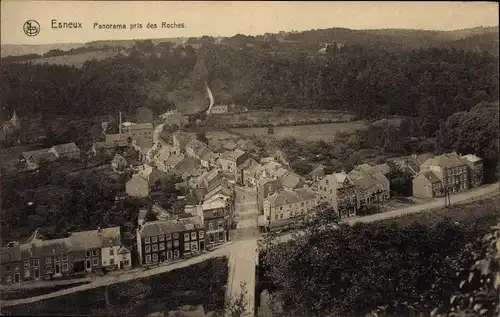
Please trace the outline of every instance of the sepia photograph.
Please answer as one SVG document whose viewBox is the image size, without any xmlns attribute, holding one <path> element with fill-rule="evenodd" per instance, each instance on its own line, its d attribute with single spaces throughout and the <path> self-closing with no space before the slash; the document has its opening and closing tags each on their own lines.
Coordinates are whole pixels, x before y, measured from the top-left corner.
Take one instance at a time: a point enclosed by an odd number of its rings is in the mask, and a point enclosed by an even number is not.
<svg viewBox="0 0 500 317">
<path fill-rule="evenodd" d="M 499 2 L 293 1 L 45 1 L 3 0 L 1 5 L 0 114 L 0 316 L 304 317 L 500 317 Z"/>
</svg>

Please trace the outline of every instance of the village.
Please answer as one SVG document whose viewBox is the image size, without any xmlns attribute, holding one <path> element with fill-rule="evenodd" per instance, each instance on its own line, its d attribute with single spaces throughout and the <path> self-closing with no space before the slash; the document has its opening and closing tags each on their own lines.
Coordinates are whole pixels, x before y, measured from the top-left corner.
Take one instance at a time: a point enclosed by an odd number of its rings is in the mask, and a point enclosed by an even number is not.
<svg viewBox="0 0 500 317">
<path fill-rule="evenodd" d="M 482 159 L 472 154 L 461 156 L 454 152 L 435 156 L 431 153 L 392 158 L 379 165 L 361 164 L 348 172 L 342 170 L 327 174 L 324 167 L 319 165 L 305 178 L 291 169 L 283 153 L 277 150 L 273 156 L 259 157 L 259 150 L 252 140 L 239 137 L 223 139 L 211 138 L 187 131 L 188 117 L 176 110 L 171 110 L 156 118 L 144 108 L 137 122 L 122 122 L 120 113 L 119 133 L 107 133 L 107 124 L 103 123 L 102 138 L 95 141 L 89 150 L 83 151 L 73 143 L 56 145 L 51 147 L 22 153 L 19 159 L 20 171 L 37 171 L 42 163 L 63 161 L 76 162 L 85 158 L 103 156 L 111 158 L 109 164 L 113 173 L 131 175 L 126 179 L 124 196 L 150 201 L 137 210 L 137 221 L 130 233 L 122 233 L 120 227 L 96 228 L 92 231 L 72 232 L 66 238 L 45 239 L 36 231 L 25 241 L 13 241 L 2 247 L 0 273 L 2 285 L 16 284 L 32 281 L 105 274 L 111 271 L 129 270 L 134 267 L 148 268 L 179 261 L 216 249 L 232 241 L 260 237 L 271 231 L 297 228 L 303 218 L 324 207 L 330 208 L 339 219 L 357 218 L 364 209 L 371 208 L 375 214 L 391 201 L 390 174 L 395 170 L 412 173 L 413 196 L 421 201 L 442 197 L 448 202 L 450 195 L 483 185 Z M 166 180 L 175 180 L 175 188 L 184 194 L 176 197 L 175 209 L 167 210 L 158 203 L 164 193 L 161 186 Z M 2 127 L 12 130 L 20 126 L 20 120 L 15 113 Z"/>
</svg>

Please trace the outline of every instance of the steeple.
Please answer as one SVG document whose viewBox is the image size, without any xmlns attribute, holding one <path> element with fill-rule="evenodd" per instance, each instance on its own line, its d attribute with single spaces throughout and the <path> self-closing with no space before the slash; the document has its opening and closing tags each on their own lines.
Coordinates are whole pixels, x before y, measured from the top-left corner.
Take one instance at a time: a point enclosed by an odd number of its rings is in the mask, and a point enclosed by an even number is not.
<svg viewBox="0 0 500 317">
<path fill-rule="evenodd" d="M 16 111 L 14 110 L 12 118 L 11 117 L 10 121 L 18 130 L 20 127 L 20 121 L 16 114 Z"/>
</svg>

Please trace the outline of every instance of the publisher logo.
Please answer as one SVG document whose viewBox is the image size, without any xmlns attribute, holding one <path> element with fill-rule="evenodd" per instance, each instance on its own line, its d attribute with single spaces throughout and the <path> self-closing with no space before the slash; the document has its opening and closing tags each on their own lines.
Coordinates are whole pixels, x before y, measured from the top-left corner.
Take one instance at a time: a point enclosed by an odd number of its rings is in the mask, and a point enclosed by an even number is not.
<svg viewBox="0 0 500 317">
<path fill-rule="evenodd" d="M 39 34 L 40 30 L 40 26 L 38 22 L 34 20 L 29 20 L 25 22 L 23 27 L 24 33 L 28 36 L 35 36 Z"/>
</svg>

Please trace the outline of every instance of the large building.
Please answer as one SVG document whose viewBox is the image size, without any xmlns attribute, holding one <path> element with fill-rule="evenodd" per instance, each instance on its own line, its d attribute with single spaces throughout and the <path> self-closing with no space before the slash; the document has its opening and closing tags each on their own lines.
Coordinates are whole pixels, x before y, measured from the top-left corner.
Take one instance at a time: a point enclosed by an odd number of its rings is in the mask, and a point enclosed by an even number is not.
<svg viewBox="0 0 500 317">
<path fill-rule="evenodd" d="M 8 284 L 50 278 L 60 278 L 77 274 L 87 274 L 97 270 L 106 270 L 125 269 L 131 267 L 131 255 L 129 250 L 122 245 L 121 240 L 120 227 L 114 227 L 89 231 L 75 232 L 64 238 L 44 240 L 37 231 L 24 243 L 11 242 L 7 247 L 0 248 L 0 275 L 2 284 Z"/>
<path fill-rule="evenodd" d="M 412 180 L 413 196 L 428 199 L 436 197 L 442 197 L 447 193 L 452 194 L 468 190 L 469 188 L 478 186 L 482 184 L 483 171 L 482 160 L 474 155 L 467 155 L 460 157 L 456 152 L 452 152 L 433 157 L 421 164 L 419 174 Z"/>
<path fill-rule="evenodd" d="M 264 223 L 259 220 L 259 225 L 270 227 L 274 227 L 294 221 L 296 219 L 311 213 L 318 205 L 317 195 L 309 189 L 302 188 L 295 190 L 281 190 L 264 199 L 263 208 Z"/>
<path fill-rule="evenodd" d="M 201 217 L 192 217 L 168 220 L 162 220 L 147 222 L 137 228 L 137 244 L 138 254 L 141 265 L 150 265 L 170 261 L 199 253 L 205 250 L 205 229 Z"/>
<path fill-rule="evenodd" d="M 356 197 L 356 188 L 354 183 L 345 172 L 329 174 L 321 179 L 318 184 L 319 203 L 325 203 L 333 207 L 338 216 L 341 218 L 351 217 L 356 215 L 357 206 Z"/>
<path fill-rule="evenodd" d="M 385 165 L 372 166 L 368 164 L 363 164 L 355 167 L 348 175 L 353 182 L 356 188 L 357 209 L 377 203 L 378 204 L 388 200 L 390 197 L 390 181 L 385 177 L 384 172 L 389 172 L 385 169 L 380 169 Z"/>
<path fill-rule="evenodd" d="M 207 235 L 207 243 L 209 246 L 213 246 L 225 243 L 229 240 L 229 233 L 231 222 L 230 218 L 231 214 L 230 215 L 231 210 L 228 202 L 225 198 L 216 196 L 205 200 L 202 205 L 203 217 Z"/>
<path fill-rule="evenodd" d="M 233 176 L 237 182 L 241 182 L 243 179 L 243 169 L 244 169 L 251 164 L 248 153 L 238 149 L 226 152 L 222 154 L 219 158 L 219 164 L 222 169 L 222 172 Z"/>
</svg>

